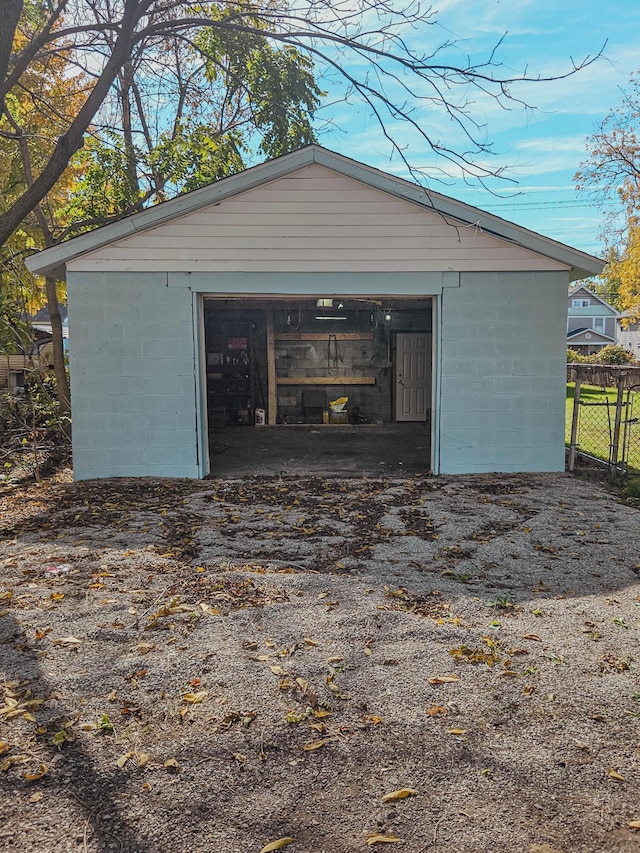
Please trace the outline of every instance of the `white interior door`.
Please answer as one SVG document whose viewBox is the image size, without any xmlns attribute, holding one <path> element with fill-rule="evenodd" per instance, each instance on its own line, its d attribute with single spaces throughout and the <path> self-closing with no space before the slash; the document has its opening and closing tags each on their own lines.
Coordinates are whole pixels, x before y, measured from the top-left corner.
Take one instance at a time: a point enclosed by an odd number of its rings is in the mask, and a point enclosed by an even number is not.
<svg viewBox="0 0 640 853">
<path fill-rule="evenodd" d="M 395 421 L 415 422 L 426 420 L 431 403 L 431 333 L 396 333 L 395 362 Z"/>
</svg>

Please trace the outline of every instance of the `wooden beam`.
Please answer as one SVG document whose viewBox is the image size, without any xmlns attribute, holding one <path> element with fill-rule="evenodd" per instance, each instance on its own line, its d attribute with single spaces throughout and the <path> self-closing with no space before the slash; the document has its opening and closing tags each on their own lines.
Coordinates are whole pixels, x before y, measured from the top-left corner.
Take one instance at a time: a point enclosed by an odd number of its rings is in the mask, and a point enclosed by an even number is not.
<svg viewBox="0 0 640 853">
<path fill-rule="evenodd" d="M 282 332 L 274 335 L 274 341 L 327 341 L 330 339 L 341 341 L 367 341 L 374 340 L 374 332 L 341 332 L 333 334 L 326 332 Z"/>
<path fill-rule="evenodd" d="M 376 377 L 367 376 L 363 377 L 346 376 L 342 377 L 279 377 L 276 379 L 277 385 L 329 385 L 333 386 L 350 385 L 376 385 Z"/>
<path fill-rule="evenodd" d="M 275 355 L 274 334 L 273 310 L 269 307 L 266 311 L 266 332 L 267 354 L 267 375 L 268 397 L 268 425 L 277 425 L 277 396 L 276 373 Z"/>
</svg>

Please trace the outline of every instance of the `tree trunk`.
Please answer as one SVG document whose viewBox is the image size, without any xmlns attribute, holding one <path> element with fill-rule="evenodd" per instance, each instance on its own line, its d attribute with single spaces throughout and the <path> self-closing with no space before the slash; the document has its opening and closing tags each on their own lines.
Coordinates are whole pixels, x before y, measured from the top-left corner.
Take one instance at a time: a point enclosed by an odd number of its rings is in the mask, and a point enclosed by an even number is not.
<svg viewBox="0 0 640 853">
<path fill-rule="evenodd" d="M 70 422 L 71 411 L 70 398 L 70 389 L 65 364 L 61 314 L 56 289 L 56 280 L 48 275 L 45 279 L 48 309 L 52 330 L 53 360 L 60 410 L 60 416 L 64 419 L 63 428 L 66 434 L 71 435 Z"/>
<path fill-rule="evenodd" d="M 8 68 L 10 59 L 14 34 L 23 8 L 23 0 L 1 0 L 0 5 L 0 79 L 4 79 Z"/>
<path fill-rule="evenodd" d="M 138 0 L 125 0 L 125 6 L 119 33 L 111 55 L 83 106 L 69 126 L 66 133 L 59 137 L 53 152 L 35 180 L 26 190 L 0 217 L 0 245 L 4 244 L 21 222 L 44 198 L 53 187 L 66 168 L 72 155 L 82 147 L 84 134 L 104 100 L 119 71 L 130 55 L 132 38 L 138 18 L 138 14 L 143 14 L 145 5 Z"/>
</svg>

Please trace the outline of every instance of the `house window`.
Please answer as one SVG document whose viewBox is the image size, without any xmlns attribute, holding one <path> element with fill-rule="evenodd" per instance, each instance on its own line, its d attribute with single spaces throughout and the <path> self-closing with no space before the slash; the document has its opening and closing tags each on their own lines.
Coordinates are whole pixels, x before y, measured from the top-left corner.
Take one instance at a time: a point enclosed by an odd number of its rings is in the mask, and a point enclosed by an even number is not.
<svg viewBox="0 0 640 853">
<path fill-rule="evenodd" d="M 572 307 L 576 308 L 585 307 L 589 307 L 591 303 L 589 298 L 573 298 L 572 301 Z"/>
<path fill-rule="evenodd" d="M 605 317 L 594 317 L 593 320 L 593 329 L 598 332 L 604 333 L 605 321 Z"/>
</svg>

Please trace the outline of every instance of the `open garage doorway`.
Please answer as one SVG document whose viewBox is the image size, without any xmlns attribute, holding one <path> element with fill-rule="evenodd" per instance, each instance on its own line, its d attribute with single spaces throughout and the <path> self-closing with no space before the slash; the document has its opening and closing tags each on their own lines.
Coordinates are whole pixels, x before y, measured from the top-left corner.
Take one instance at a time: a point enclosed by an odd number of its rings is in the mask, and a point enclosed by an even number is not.
<svg viewBox="0 0 640 853">
<path fill-rule="evenodd" d="M 307 473 L 337 474 L 428 473 L 431 469 L 432 299 L 358 299 L 333 297 L 267 299 L 205 297 L 203 301 L 206 396 L 210 471 L 213 476 L 239 476 L 250 474 Z"/>
</svg>

